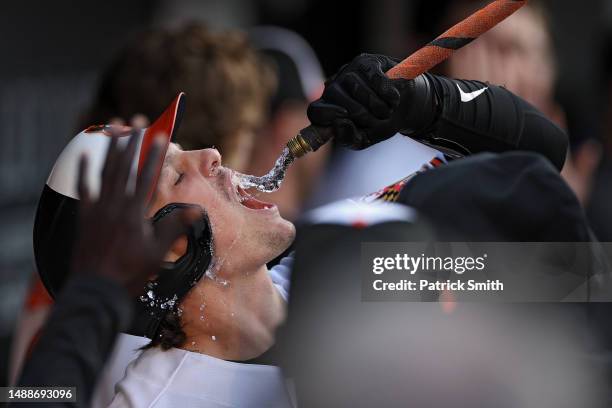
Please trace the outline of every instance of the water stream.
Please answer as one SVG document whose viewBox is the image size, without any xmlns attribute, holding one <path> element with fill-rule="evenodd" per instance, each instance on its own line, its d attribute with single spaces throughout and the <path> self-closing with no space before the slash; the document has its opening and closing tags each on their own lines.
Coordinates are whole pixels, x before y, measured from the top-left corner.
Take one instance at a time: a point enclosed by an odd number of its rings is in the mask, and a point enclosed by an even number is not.
<svg viewBox="0 0 612 408">
<path fill-rule="evenodd" d="M 251 175 L 246 175 L 238 173 L 236 175 L 239 179 L 240 188 L 247 189 L 254 188 L 261 192 L 270 193 L 279 189 L 284 179 L 287 169 L 294 160 L 293 156 L 290 152 L 288 148 L 285 148 L 276 162 L 274 166 L 266 175 L 259 177 Z"/>
</svg>

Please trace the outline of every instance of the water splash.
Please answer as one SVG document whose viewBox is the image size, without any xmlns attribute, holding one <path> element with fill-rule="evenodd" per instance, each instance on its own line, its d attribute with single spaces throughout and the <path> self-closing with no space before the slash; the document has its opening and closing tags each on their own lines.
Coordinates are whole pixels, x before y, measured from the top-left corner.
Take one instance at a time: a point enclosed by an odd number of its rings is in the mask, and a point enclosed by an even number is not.
<svg viewBox="0 0 612 408">
<path fill-rule="evenodd" d="M 212 259 L 210 264 L 204 275 L 207 278 L 213 281 L 217 284 L 224 287 L 230 287 L 231 282 L 218 276 L 219 272 L 224 265 L 226 261 L 227 257 L 216 256 L 218 257 Z M 237 242 L 242 238 L 242 225 L 236 233 L 236 235 L 230 244 L 227 250 L 228 253 L 232 253 L 232 251 Z M 213 225 L 213 233 L 215 233 L 216 229 Z"/>
<path fill-rule="evenodd" d="M 274 166 L 266 175 L 259 177 L 251 175 L 238 174 L 240 186 L 244 189 L 254 188 L 262 192 L 269 193 L 273 192 L 279 189 L 283 181 L 288 168 L 294 160 L 294 158 L 288 148 L 285 148 L 276 162 Z"/>
<path fill-rule="evenodd" d="M 161 309 L 168 309 L 172 310 L 174 308 L 178 301 L 178 298 L 176 294 L 174 294 L 174 295 L 172 298 L 168 299 L 160 304 Z"/>
<path fill-rule="evenodd" d="M 172 298 L 161 298 L 157 297 L 155 293 L 150 289 L 145 297 L 145 295 L 140 296 L 140 301 L 144 303 L 148 304 L 149 307 L 154 308 L 159 308 L 164 310 L 168 309 L 173 311 L 178 302 L 178 298 L 175 293 Z M 147 287 L 152 287 L 151 285 Z"/>
</svg>

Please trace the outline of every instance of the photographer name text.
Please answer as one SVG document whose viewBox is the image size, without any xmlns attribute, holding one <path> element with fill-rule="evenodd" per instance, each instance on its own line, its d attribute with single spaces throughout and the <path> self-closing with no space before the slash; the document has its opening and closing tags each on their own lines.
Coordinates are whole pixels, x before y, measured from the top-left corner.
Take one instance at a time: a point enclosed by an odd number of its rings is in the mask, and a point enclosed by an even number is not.
<svg viewBox="0 0 612 408">
<path fill-rule="evenodd" d="M 460 276 L 470 272 L 483 272 L 486 268 L 487 253 L 477 257 L 435 257 L 422 255 L 418 256 L 410 256 L 406 254 L 398 254 L 393 257 L 377 257 L 372 259 L 372 274 L 379 276 L 390 271 L 397 271 L 404 272 L 412 276 L 418 273 L 437 272 L 444 272 L 453 273 Z M 381 279 L 376 279 L 372 283 L 374 291 L 426 291 L 475 292 L 495 292 L 504 290 L 504 283 L 499 280 L 489 280 L 483 281 L 459 279 L 436 280 L 428 279 L 402 279 L 392 282 L 388 282 Z"/>
</svg>

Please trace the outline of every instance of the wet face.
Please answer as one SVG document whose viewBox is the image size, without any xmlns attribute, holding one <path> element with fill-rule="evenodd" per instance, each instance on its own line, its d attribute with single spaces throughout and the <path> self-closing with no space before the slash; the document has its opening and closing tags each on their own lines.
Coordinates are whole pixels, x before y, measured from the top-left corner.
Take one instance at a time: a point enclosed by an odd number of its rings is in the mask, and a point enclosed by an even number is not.
<svg viewBox="0 0 612 408">
<path fill-rule="evenodd" d="M 273 204 L 260 201 L 250 196 L 238 186 L 232 170 L 222 166 L 222 159 L 217 149 L 208 149 L 192 151 L 184 151 L 177 145 L 171 144 L 166 155 L 150 210 L 149 217 L 169 203 L 182 203 L 197 204 L 206 210 L 212 225 L 215 258 L 224 259 L 231 259 L 233 270 L 248 269 L 259 267 L 282 253 L 294 240 L 295 232 L 294 225 L 280 217 L 278 210 Z"/>
</svg>

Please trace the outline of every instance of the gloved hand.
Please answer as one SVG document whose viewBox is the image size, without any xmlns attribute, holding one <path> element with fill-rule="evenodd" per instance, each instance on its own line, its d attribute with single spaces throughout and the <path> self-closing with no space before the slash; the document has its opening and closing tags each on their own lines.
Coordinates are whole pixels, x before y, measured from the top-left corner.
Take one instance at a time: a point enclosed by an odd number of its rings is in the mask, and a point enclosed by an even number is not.
<svg viewBox="0 0 612 408">
<path fill-rule="evenodd" d="M 399 62 L 387 56 L 371 54 L 361 54 L 342 68 L 326 82 L 322 97 L 309 105 L 307 113 L 312 125 L 331 128 L 337 141 L 342 145 L 355 150 L 361 150 L 391 137 L 400 131 L 405 132 L 419 131 L 432 123 L 435 118 L 436 105 L 434 93 L 425 77 L 421 76 L 414 80 L 390 79 L 384 74 Z"/>
</svg>

